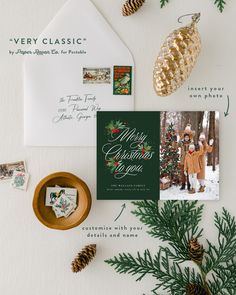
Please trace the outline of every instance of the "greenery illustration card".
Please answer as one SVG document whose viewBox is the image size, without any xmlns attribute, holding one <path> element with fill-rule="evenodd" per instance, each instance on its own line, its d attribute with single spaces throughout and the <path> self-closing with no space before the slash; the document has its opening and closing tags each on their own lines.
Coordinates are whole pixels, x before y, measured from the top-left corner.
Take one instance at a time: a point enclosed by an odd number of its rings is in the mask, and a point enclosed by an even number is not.
<svg viewBox="0 0 236 295">
<path fill-rule="evenodd" d="M 97 112 L 97 199 L 124 200 L 151 199 L 159 199 L 159 149 L 160 139 L 160 112 Z"/>
</svg>

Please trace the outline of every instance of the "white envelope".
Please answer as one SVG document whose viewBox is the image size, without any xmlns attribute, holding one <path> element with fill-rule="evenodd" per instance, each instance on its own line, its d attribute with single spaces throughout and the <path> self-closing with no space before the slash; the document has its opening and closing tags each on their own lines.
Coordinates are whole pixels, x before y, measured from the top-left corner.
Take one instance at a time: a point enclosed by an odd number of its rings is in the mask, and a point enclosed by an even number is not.
<svg viewBox="0 0 236 295">
<path fill-rule="evenodd" d="M 92 3 L 88 0 L 69 0 L 62 8 L 38 38 L 36 45 L 32 45 L 29 51 L 33 54 L 28 54 L 24 62 L 24 139 L 25 145 L 36 146 L 96 146 L 96 110 L 109 110 L 128 111 L 134 109 L 134 63 L 131 53 Z M 132 66 L 131 95 L 113 95 L 113 66 Z M 111 72 L 111 80 L 96 83 L 84 83 L 83 78 L 83 68 L 108 68 Z M 56 44 L 61 43 L 65 42 L 66 44 Z M 67 44 L 69 42 L 76 44 Z"/>
</svg>

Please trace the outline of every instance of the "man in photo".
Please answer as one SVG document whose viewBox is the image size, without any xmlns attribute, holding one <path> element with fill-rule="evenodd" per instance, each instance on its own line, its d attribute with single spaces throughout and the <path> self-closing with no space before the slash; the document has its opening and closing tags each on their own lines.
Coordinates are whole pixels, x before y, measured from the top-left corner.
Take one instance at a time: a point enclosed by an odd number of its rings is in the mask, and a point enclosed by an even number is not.
<svg viewBox="0 0 236 295">
<path fill-rule="evenodd" d="M 189 180 L 188 175 L 185 175 L 184 171 L 184 167 L 185 157 L 187 153 L 189 150 L 189 145 L 193 142 L 193 138 L 195 134 L 195 132 L 191 130 L 191 124 L 187 124 L 186 128 L 185 129 L 180 136 L 181 137 L 181 141 L 180 141 L 178 146 L 180 147 L 180 161 L 181 179 L 181 186 L 180 190 L 185 190 L 186 188 L 186 183 L 187 185 L 187 189 L 190 190 L 190 184 Z"/>
<path fill-rule="evenodd" d="M 207 153 L 211 153 L 213 150 L 214 139 L 210 139 L 209 144 L 207 143 L 205 134 L 203 133 L 201 133 L 199 137 L 199 140 L 202 144 L 204 153 L 199 157 L 200 171 L 197 175 L 197 178 L 200 185 L 199 192 L 201 193 L 205 191 L 205 175 L 206 161 L 206 157 Z"/>
</svg>

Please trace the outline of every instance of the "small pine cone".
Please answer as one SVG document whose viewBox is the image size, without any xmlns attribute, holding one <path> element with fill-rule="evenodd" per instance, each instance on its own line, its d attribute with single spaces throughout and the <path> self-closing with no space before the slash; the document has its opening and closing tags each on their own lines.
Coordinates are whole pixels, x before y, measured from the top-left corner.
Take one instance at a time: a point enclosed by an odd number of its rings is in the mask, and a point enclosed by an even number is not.
<svg viewBox="0 0 236 295">
<path fill-rule="evenodd" d="M 122 8 L 122 12 L 123 16 L 129 16 L 133 14 L 142 6 L 145 1 L 146 0 L 127 0 L 123 6 Z"/>
<path fill-rule="evenodd" d="M 186 290 L 186 294 L 189 295 L 209 295 L 209 293 L 205 288 L 200 285 L 195 285 L 191 284 L 187 286 Z"/>
<path fill-rule="evenodd" d="M 199 264 L 201 264 L 203 259 L 204 251 L 203 246 L 199 244 L 197 239 L 195 238 L 189 241 L 189 243 L 188 252 L 191 260 Z"/>
<path fill-rule="evenodd" d="M 79 272 L 85 268 L 90 262 L 94 257 L 96 253 L 96 244 L 90 244 L 92 245 L 85 246 L 82 250 L 82 251 L 78 253 L 78 254 L 73 261 L 71 265 L 72 271 L 76 273 Z"/>
</svg>

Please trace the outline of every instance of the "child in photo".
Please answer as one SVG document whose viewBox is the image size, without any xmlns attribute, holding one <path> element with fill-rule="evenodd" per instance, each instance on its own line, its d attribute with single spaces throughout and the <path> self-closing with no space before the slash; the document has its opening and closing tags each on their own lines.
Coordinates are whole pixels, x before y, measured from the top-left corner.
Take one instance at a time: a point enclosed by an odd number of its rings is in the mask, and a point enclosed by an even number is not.
<svg viewBox="0 0 236 295">
<path fill-rule="evenodd" d="M 200 156 L 204 154 L 203 146 L 201 142 L 199 142 L 200 150 L 198 151 L 196 151 L 195 146 L 192 142 L 189 146 L 189 149 L 185 156 L 184 167 L 184 173 L 187 178 L 187 176 L 189 177 L 190 187 L 189 193 L 192 194 L 196 193 L 197 185 L 197 175 L 201 170 L 199 159 Z"/>
<path fill-rule="evenodd" d="M 193 139 L 195 132 L 191 130 L 191 124 L 187 124 L 187 125 L 184 131 L 182 131 L 181 138 L 181 139 L 178 145 L 180 149 L 180 161 L 181 179 L 181 186 L 180 190 L 185 190 L 187 183 L 187 188 L 189 191 L 191 186 L 188 178 L 189 177 L 185 175 L 184 171 L 184 167 L 185 157 L 187 153 L 189 150 L 189 146 L 193 141 Z"/>
</svg>

